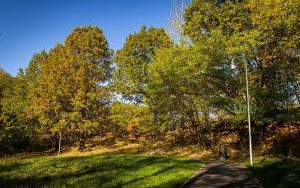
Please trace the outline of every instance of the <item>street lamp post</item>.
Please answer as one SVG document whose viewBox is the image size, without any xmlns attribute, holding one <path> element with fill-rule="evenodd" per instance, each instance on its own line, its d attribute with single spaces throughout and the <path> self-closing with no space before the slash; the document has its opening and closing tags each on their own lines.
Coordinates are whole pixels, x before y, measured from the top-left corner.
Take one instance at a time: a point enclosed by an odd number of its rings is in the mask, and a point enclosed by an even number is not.
<svg viewBox="0 0 300 188">
<path fill-rule="evenodd" d="M 250 109 L 249 89 L 248 76 L 248 70 L 247 61 L 245 57 L 246 56 L 239 56 L 232 58 L 232 62 L 231 60 L 232 65 L 234 65 L 234 59 L 239 58 L 243 58 L 245 67 L 245 74 L 246 86 L 246 90 L 247 106 L 248 123 L 249 139 L 249 150 L 250 162 L 250 166 L 253 166 L 253 160 L 252 155 L 253 157 L 252 150 L 252 141 L 251 126 Z"/>
</svg>

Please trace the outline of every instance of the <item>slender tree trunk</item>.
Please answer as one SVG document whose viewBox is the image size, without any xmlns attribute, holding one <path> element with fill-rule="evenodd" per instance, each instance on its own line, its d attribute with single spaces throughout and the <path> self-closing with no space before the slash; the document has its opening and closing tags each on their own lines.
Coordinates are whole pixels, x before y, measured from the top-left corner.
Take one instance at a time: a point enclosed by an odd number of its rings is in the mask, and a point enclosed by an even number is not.
<svg viewBox="0 0 300 188">
<path fill-rule="evenodd" d="M 203 135 L 199 124 L 197 127 L 197 123 L 192 119 L 192 125 L 196 134 L 197 140 L 198 145 L 202 145 L 202 147 L 205 151 L 206 150 L 206 146 L 205 142 L 203 138 Z"/>
<path fill-rule="evenodd" d="M 197 136 L 198 143 L 200 146 L 199 142 L 201 143 L 202 147 L 202 148 L 206 150 L 206 146 L 205 141 L 203 138 L 204 136 L 201 126 L 200 118 L 199 117 L 197 108 L 194 105 L 194 111 L 193 111 L 191 116 L 190 114 L 190 117 L 193 123 Z M 196 115 L 196 119 L 198 120 L 194 121 L 194 114 Z M 198 121 L 198 125 L 197 123 Z M 206 121 L 205 123 L 207 123 Z"/>
<path fill-rule="evenodd" d="M 292 156 L 293 150 L 292 137 L 290 129 L 290 127 L 289 123 L 287 123 L 288 127 L 289 141 L 289 151 L 288 156 Z"/>
<path fill-rule="evenodd" d="M 244 151 L 243 142 L 241 137 L 240 139 L 240 146 L 242 151 Z"/>
<path fill-rule="evenodd" d="M 65 143 L 68 144 L 68 134 L 65 134 Z"/>
<path fill-rule="evenodd" d="M 239 137 L 240 143 L 241 151 L 244 151 L 245 140 L 244 139 L 245 136 L 243 128 L 237 128 L 237 132 Z"/>
<path fill-rule="evenodd" d="M 214 138 L 213 134 L 214 134 L 211 127 L 209 120 L 209 112 L 205 112 L 203 113 L 204 115 L 205 121 L 205 125 L 208 131 L 210 140 L 211 140 L 211 148 L 213 148 L 215 144 Z"/>
<path fill-rule="evenodd" d="M 85 148 L 85 143 L 86 137 L 85 133 L 81 133 L 79 144 L 79 148 L 77 149 L 81 150 Z"/>
<path fill-rule="evenodd" d="M 59 136 L 58 149 L 58 157 L 60 155 L 61 149 L 61 136 L 62 138 L 61 132 L 59 132 Z"/>
<path fill-rule="evenodd" d="M 299 137 L 300 135 L 300 131 L 298 122 L 296 120 L 296 125 L 298 132 Z"/>
<path fill-rule="evenodd" d="M 293 151 L 292 137 L 290 127 L 290 123 L 291 122 L 287 121 L 288 128 L 289 138 L 289 156 L 291 156 L 293 152 L 292 149 Z M 292 109 L 292 102 L 290 100 L 290 94 L 288 89 L 287 91 L 287 107 L 286 111 L 287 109 L 288 118 L 290 118 L 290 106 Z M 288 88 L 289 84 L 289 80 L 291 80 L 290 77 L 290 71 L 291 71 L 290 67 L 288 67 L 287 74 L 287 79 L 286 77 L 287 81 L 286 85 Z"/>
</svg>

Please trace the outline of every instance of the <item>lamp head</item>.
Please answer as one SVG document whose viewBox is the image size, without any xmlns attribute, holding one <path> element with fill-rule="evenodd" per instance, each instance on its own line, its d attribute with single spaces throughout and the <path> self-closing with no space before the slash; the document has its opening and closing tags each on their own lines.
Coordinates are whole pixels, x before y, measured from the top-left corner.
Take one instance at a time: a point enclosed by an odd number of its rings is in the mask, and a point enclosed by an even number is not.
<svg viewBox="0 0 300 188">
<path fill-rule="evenodd" d="M 234 62 L 234 57 L 231 61 L 231 69 L 236 69 L 236 66 Z"/>
</svg>

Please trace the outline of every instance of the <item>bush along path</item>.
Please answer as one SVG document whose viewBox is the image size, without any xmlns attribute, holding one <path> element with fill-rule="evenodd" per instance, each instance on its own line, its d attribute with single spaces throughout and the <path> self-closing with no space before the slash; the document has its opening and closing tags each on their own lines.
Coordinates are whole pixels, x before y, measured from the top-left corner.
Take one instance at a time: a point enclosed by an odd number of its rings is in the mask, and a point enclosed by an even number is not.
<svg viewBox="0 0 300 188">
<path fill-rule="evenodd" d="M 216 161 L 212 161 L 206 160 L 208 161 L 204 161 L 205 165 L 202 169 L 180 187 L 181 188 L 219 188 L 263 188 L 254 177 L 250 173 L 246 168 L 232 162 Z"/>
</svg>

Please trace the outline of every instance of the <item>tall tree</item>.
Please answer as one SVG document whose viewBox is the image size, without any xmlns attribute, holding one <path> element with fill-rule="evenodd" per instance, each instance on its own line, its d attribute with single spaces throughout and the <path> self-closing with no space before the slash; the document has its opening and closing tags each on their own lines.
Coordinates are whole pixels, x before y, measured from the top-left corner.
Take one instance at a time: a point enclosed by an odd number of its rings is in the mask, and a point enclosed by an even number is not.
<svg viewBox="0 0 300 188">
<path fill-rule="evenodd" d="M 67 133 L 76 135 L 80 140 L 79 148 L 84 147 L 84 143 L 87 136 L 100 126 L 105 119 L 106 107 L 108 100 L 108 93 L 103 84 L 110 79 L 110 57 L 111 53 L 106 40 L 101 29 L 93 26 L 75 28 L 73 32 L 68 36 L 65 42 L 65 46 L 59 44 L 49 52 L 45 62 L 40 65 L 40 75 L 33 90 L 33 99 L 32 112 L 38 117 L 43 129 L 51 133 L 56 136 Z"/>
<path fill-rule="evenodd" d="M 253 29 L 257 34 L 254 38 L 259 42 L 257 46 L 256 44 L 257 52 L 256 58 L 258 63 L 259 74 L 254 83 L 257 89 L 255 94 L 257 102 L 260 104 L 260 109 L 258 112 L 261 116 L 270 117 L 274 117 L 287 103 L 292 104 L 291 99 L 299 97 L 297 90 L 299 87 L 299 79 L 297 79 L 297 73 L 299 76 L 299 59 L 295 58 L 291 52 L 296 51 L 300 48 L 300 25 L 299 21 L 300 13 L 300 2 L 296 0 L 286 1 L 281 0 L 277 1 L 265 0 L 267 1 L 260 1 L 254 0 L 252 1 L 247 1 L 246 6 L 251 16 L 251 20 L 254 26 Z"/>
<path fill-rule="evenodd" d="M 1 146 L 5 146 L 6 144 L 4 143 L 6 138 L 7 133 L 5 129 L 6 127 L 6 125 L 2 118 L 3 114 L 3 100 L 5 93 L 9 90 L 11 85 L 14 80 L 14 78 L 7 73 L 2 69 L 0 69 L 0 132 L 1 132 L 0 136 L 0 140 Z M 1 147 L 1 150 L 5 151 L 4 147 Z"/>
<path fill-rule="evenodd" d="M 173 0 L 173 5 L 170 16 L 169 21 L 169 25 L 167 30 L 169 34 L 172 39 L 176 44 L 181 46 L 185 46 L 189 44 L 189 40 L 188 40 L 187 36 L 184 35 L 183 27 L 184 25 L 184 11 L 186 7 L 185 1 L 183 0 Z"/>
<path fill-rule="evenodd" d="M 5 134 L 5 146 L 12 151 L 19 149 L 23 149 L 37 144 L 38 141 L 36 131 L 38 128 L 38 123 L 36 119 L 31 118 L 29 112 L 29 108 L 31 104 L 30 91 L 34 84 L 39 74 L 39 66 L 45 59 L 47 55 L 45 51 L 43 51 L 34 55 L 28 66 L 24 71 L 21 69 L 13 80 L 10 81 L 10 87 L 6 91 L 1 102 L 3 106 L 2 110 L 1 119 L 3 121 L 4 127 L 3 133 Z"/>
<path fill-rule="evenodd" d="M 114 80 L 115 88 L 116 92 L 121 93 L 125 99 L 131 100 L 137 103 L 142 103 L 145 95 L 145 88 L 148 82 L 148 78 L 149 74 L 148 70 L 148 66 L 152 63 L 156 48 L 157 49 L 164 48 L 172 46 L 172 42 L 164 30 L 151 27 L 148 30 L 146 27 L 142 27 L 140 31 L 137 33 L 132 34 L 128 36 L 124 45 L 122 49 L 117 52 L 115 61 L 116 65 L 116 69 L 114 73 Z"/>
<path fill-rule="evenodd" d="M 21 70 L 11 84 L 10 88 L 4 93 L 4 96 L 1 102 L 2 108 L 1 120 L 3 121 L 3 129 L 1 132 L 5 135 L 2 139 L 3 142 L 0 141 L 2 146 L 6 147 L 6 150 L 13 151 L 19 149 L 23 149 L 31 145 L 35 135 L 34 132 L 35 127 L 33 123 L 30 118 L 28 118 L 27 114 L 27 110 L 30 103 L 29 102 L 27 93 L 28 89 L 28 85 L 27 83 L 26 76 L 22 70 Z"/>
<path fill-rule="evenodd" d="M 153 63 L 150 67 L 150 83 L 148 88 L 150 96 L 148 102 L 157 119 L 163 130 L 173 131 L 178 130 L 182 133 L 181 138 L 188 129 L 193 136 L 194 140 L 205 148 L 206 146 L 203 131 L 203 129 L 209 129 L 208 120 L 210 111 L 207 106 L 209 100 L 205 96 L 207 93 L 204 76 L 206 71 L 206 56 L 199 52 L 198 48 L 189 47 L 185 48 L 179 47 L 164 49 L 159 50 L 156 55 Z"/>
<path fill-rule="evenodd" d="M 287 109 L 295 106 L 298 97 L 299 79 L 296 75 L 299 75 L 299 61 L 295 55 L 299 48 L 299 1 L 294 0 L 290 1 L 261 1 L 257 0 L 241 1 L 216 1 L 194 0 L 185 12 L 185 21 L 184 30 L 185 34 L 189 36 L 195 45 L 207 50 L 203 51 L 212 61 L 208 62 L 211 70 L 208 76 L 216 89 L 221 89 L 222 93 L 218 97 L 214 99 L 215 103 L 224 109 L 229 113 L 232 121 L 239 125 L 246 120 L 245 112 L 244 81 L 244 60 L 238 56 L 244 56 L 248 65 L 250 83 L 251 109 L 254 125 L 266 125 L 275 120 L 277 116 L 282 116 L 282 113 L 287 114 Z M 233 71 L 229 70 L 230 62 L 233 57 L 237 57 L 235 63 L 239 66 Z"/>
</svg>

